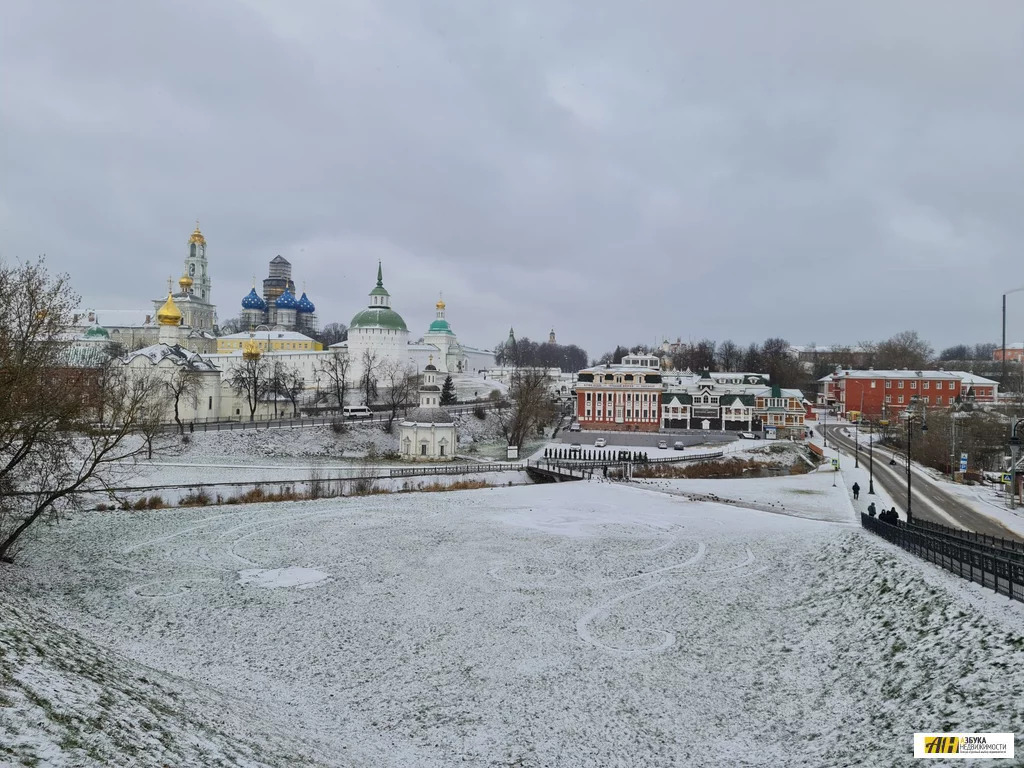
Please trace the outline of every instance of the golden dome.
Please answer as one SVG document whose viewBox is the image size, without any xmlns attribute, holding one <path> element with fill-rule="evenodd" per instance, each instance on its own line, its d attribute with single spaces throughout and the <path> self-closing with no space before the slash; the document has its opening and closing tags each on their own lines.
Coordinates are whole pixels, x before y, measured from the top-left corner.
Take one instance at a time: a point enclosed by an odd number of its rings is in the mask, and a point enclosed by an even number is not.
<svg viewBox="0 0 1024 768">
<path fill-rule="evenodd" d="M 186 274 L 180 278 L 178 282 L 179 286 L 183 292 L 187 292 L 189 288 L 191 288 L 194 282 L 192 278 Z"/>
<path fill-rule="evenodd" d="M 197 220 L 195 228 L 189 240 L 189 244 L 204 244 L 206 243 L 204 235 L 201 233 L 198 220 Z"/>
<path fill-rule="evenodd" d="M 157 313 L 157 320 L 160 325 L 173 326 L 177 326 L 181 324 L 183 318 L 182 314 L 174 302 L 171 293 L 169 292 L 167 300 Z"/>
<path fill-rule="evenodd" d="M 442 298 L 442 300 L 437 301 L 436 305 L 436 309 L 440 310 L 444 310 L 446 307 L 446 305 Z"/>
<path fill-rule="evenodd" d="M 242 353 L 244 359 L 251 360 L 259 359 L 262 354 L 262 350 L 258 343 L 252 338 L 242 344 Z"/>
</svg>

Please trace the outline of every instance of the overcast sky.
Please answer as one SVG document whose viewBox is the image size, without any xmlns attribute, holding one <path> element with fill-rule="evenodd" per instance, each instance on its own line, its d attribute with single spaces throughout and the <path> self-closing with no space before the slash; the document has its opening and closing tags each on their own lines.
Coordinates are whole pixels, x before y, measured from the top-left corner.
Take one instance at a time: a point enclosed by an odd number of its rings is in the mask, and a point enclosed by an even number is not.
<svg viewBox="0 0 1024 768">
<path fill-rule="evenodd" d="M 1001 293 L 1024 284 L 1024 6 L 1019 0 L 740 1 L 464 0 L 173 0 L 5 0 L 0 25 L 0 256 L 11 260 L 45 253 L 52 266 L 69 272 L 87 307 L 144 308 L 179 274 L 196 217 L 206 236 L 219 317 L 237 316 L 240 300 L 276 253 L 288 257 L 324 322 L 347 321 L 364 306 L 382 258 L 386 285 L 415 338 L 424 331 L 442 290 L 452 326 L 466 345 L 493 346 L 514 324 L 517 334 L 581 344 L 593 357 L 618 344 L 707 337 L 748 342 L 776 334 L 798 344 L 876 340 L 915 327 L 938 348 L 958 342 L 999 341 Z M 1024 340 L 1023 293 L 1009 297 L 1009 339 Z"/>
</svg>

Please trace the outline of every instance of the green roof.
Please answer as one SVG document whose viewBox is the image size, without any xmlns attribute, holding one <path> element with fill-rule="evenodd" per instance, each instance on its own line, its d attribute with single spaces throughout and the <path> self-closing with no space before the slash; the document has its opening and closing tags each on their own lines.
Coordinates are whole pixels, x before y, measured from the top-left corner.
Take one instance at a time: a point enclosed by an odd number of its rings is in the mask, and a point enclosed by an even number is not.
<svg viewBox="0 0 1024 768">
<path fill-rule="evenodd" d="M 354 316 L 350 324 L 350 329 L 363 328 L 380 328 L 407 331 L 407 327 L 404 321 L 398 313 L 388 307 L 371 307 L 361 311 Z"/>
<path fill-rule="evenodd" d="M 453 335 L 454 334 L 446 320 L 438 319 L 430 324 L 427 333 L 441 333 Z"/>
<path fill-rule="evenodd" d="M 85 332 L 84 337 L 87 338 L 109 338 L 109 334 L 107 330 L 101 326 L 97 325 L 94 325 Z"/>
</svg>

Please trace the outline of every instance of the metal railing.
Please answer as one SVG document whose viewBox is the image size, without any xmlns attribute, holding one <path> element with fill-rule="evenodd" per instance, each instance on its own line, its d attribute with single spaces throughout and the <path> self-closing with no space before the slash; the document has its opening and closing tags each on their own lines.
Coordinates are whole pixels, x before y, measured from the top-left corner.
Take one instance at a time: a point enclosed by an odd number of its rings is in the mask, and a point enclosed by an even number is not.
<svg viewBox="0 0 1024 768">
<path fill-rule="evenodd" d="M 910 552 L 951 572 L 1012 599 L 1024 602 L 1024 562 L 1010 551 L 930 530 L 915 524 L 890 524 L 861 513 L 861 526 Z"/>
<path fill-rule="evenodd" d="M 1010 552 L 1024 554 L 1024 541 L 1004 538 L 942 525 L 918 518 L 914 520 L 913 526 L 950 537 L 978 543 L 983 545 Z"/>
<path fill-rule="evenodd" d="M 552 450 L 558 453 L 567 455 L 550 455 L 543 458 L 545 462 L 564 463 L 576 466 L 589 466 L 593 468 L 631 464 L 638 466 L 643 466 L 705 460 L 721 458 L 725 455 L 725 451 L 715 451 L 696 454 L 678 454 L 657 458 L 634 458 L 634 453 L 643 453 L 639 451 L 600 451 L 588 450 L 576 451 L 561 448 Z M 573 456 L 572 453 L 579 453 L 579 456 Z M 602 455 L 590 457 L 595 453 Z M 619 454 L 628 454 L 620 458 Z"/>
</svg>

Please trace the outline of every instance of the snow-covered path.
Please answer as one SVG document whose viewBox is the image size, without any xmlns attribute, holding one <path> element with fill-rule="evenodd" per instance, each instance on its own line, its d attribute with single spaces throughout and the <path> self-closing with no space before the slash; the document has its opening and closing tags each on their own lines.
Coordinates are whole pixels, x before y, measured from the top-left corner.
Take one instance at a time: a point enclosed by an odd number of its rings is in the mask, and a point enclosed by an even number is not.
<svg viewBox="0 0 1024 768">
<path fill-rule="evenodd" d="M 593 482 L 436 494 L 413 494 L 260 506 L 88 515 L 45 532 L 19 581 L 34 602 L 88 635 L 153 666 L 246 698 L 265 711 L 268 723 L 306 733 L 337 756 L 337 765 L 701 766 L 909 765 L 914 730 L 1024 731 L 1018 703 L 1024 695 L 1024 621 L 1005 602 L 914 559 L 850 525 L 850 508 L 818 516 L 842 501 L 841 495 L 804 493 L 796 517 L 689 499 L 648 488 Z M 722 497 L 771 495 L 743 481 L 722 481 Z M 809 476 L 752 482 L 804 483 L 820 482 Z"/>
</svg>

